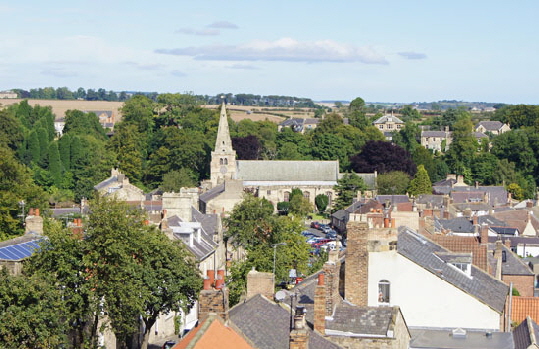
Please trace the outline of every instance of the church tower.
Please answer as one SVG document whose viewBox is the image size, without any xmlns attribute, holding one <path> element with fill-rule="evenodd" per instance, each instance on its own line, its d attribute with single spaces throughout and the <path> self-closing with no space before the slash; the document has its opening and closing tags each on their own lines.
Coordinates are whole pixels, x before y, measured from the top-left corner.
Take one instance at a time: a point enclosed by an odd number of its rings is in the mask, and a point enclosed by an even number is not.
<svg viewBox="0 0 539 349">
<path fill-rule="evenodd" d="M 211 154 L 210 175 L 212 187 L 223 183 L 225 179 L 235 179 L 237 170 L 236 159 L 236 153 L 233 149 L 229 129 L 225 105 L 223 102 L 221 109 L 218 130 L 215 147 L 214 151 Z"/>
</svg>

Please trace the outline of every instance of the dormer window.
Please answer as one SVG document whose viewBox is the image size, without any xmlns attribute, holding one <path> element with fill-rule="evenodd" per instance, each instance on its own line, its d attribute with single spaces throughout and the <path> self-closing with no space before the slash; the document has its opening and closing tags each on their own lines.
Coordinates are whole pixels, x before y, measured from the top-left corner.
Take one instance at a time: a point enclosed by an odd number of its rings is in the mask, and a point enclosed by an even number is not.
<svg viewBox="0 0 539 349">
<path fill-rule="evenodd" d="M 470 275 L 470 264 L 466 263 L 452 263 L 450 264 L 457 268 L 463 272 L 468 275 Z"/>
<path fill-rule="evenodd" d="M 472 253 L 461 253 L 445 252 L 439 251 L 441 252 L 435 252 L 435 255 L 448 265 L 449 265 L 460 272 L 464 273 L 467 277 L 472 278 L 471 274 L 472 264 Z"/>
</svg>

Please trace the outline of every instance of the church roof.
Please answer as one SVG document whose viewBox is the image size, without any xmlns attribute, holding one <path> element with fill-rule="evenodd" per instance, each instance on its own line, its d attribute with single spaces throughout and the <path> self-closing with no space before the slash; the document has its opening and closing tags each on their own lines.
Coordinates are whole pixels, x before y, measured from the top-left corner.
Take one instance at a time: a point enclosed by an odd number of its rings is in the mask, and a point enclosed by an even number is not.
<svg viewBox="0 0 539 349">
<path fill-rule="evenodd" d="M 275 161 L 257 160 L 253 161 L 245 160 L 241 160 L 237 162 L 238 173 L 237 171 L 237 178 L 246 181 L 283 181 L 287 182 L 306 181 L 312 182 L 321 181 L 326 181 L 337 182 L 339 174 L 339 161 Z"/>
</svg>

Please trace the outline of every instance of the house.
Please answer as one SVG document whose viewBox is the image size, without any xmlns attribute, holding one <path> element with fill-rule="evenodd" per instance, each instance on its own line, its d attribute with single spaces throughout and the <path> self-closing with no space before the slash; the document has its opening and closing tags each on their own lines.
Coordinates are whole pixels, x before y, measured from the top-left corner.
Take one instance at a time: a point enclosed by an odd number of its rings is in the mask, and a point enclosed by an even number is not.
<svg viewBox="0 0 539 349">
<path fill-rule="evenodd" d="M 112 169 L 110 177 L 94 186 L 94 188 L 102 197 L 114 197 L 118 200 L 125 201 L 144 201 L 145 197 L 143 190 L 133 185 L 129 182 L 129 178 L 122 173 L 117 169 Z"/>
<path fill-rule="evenodd" d="M 321 119 L 315 118 L 290 118 L 278 124 L 278 130 L 280 133 L 283 128 L 287 127 L 291 128 L 295 132 L 304 133 L 307 131 L 314 130 L 318 125 Z"/>
<path fill-rule="evenodd" d="M 59 118 L 54 120 L 54 126 L 55 132 L 57 137 L 61 137 L 63 134 L 63 129 L 65 125 L 65 118 Z"/>
<path fill-rule="evenodd" d="M 426 148 L 435 151 L 444 152 L 448 150 L 450 145 L 452 141 L 452 133 L 447 126 L 444 131 L 421 131 L 421 145 Z"/>
<path fill-rule="evenodd" d="M 344 293 L 345 299 L 354 304 L 369 306 L 389 306 L 398 305 L 409 327 L 425 327 L 503 330 L 506 319 L 504 310 L 509 287 L 472 264 L 472 255 L 464 253 L 453 253 L 407 227 L 397 229 L 369 229 L 365 222 L 350 221 L 347 228 L 348 234 Z M 351 283 L 347 280 L 358 280 Z"/>
<path fill-rule="evenodd" d="M 382 132 L 386 131 L 389 132 L 396 132 L 400 131 L 400 129 L 404 128 L 404 122 L 395 116 L 391 115 L 384 115 L 373 122 L 373 125 L 377 128 Z"/>
<path fill-rule="evenodd" d="M 369 215 L 368 219 L 372 219 L 373 213 L 380 212 L 384 209 L 384 205 L 377 201 L 372 199 L 366 200 L 357 200 L 345 209 L 334 212 L 331 216 L 331 225 L 343 235 L 346 231 L 346 226 L 350 218 L 350 214 L 363 215 Z"/>
<path fill-rule="evenodd" d="M 5 268 L 10 275 L 19 275 L 22 273 L 23 261 L 34 254 L 40 248 L 40 244 L 45 237 L 43 235 L 43 217 L 40 216 L 40 209 L 30 209 L 28 216 L 25 219 L 25 234 L 22 236 L 16 237 L 12 239 L 0 242 L 0 270 Z"/>
<path fill-rule="evenodd" d="M 487 133 L 488 132 L 492 133 L 494 135 L 499 135 L 503 133 L 507 132 L 511 130 L 510 126 L 499 121 L 481 121 L 474 128 L 475 132 Z"/>
<path fill-rule="evenodd" d="M 14 99 L 18 98 L 18 97 L 17 93 L 14 92 L 10 90 L 11 91 L 0 91 L 0 99 Z"/>
</svg>

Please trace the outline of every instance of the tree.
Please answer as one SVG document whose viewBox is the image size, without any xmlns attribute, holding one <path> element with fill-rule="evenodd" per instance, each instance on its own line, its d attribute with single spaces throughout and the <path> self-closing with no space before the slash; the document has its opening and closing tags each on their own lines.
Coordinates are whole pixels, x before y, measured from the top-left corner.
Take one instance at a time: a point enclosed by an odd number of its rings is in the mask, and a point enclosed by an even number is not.
<svg viewBox="0 0 539 349">
<path fill-rule="evenodd" d="M 329 199 L 327 195 L 323 194 L 318 194 L 315 198 L 315 203 L 317 208 L 320 213 L 323 213 L 326 209 L 329 203 Z"/>
<path fill-rule="evenodd" d="M 432 184 L 429 177 L 428 173 L 423 165 L 419 165 L 415 177 L 410 181 L 409 190 L 409 194 L 415 196 L 422 194 L 428 194 L 432 193 Z"/>
<path fill-rule="evenodd" d="M 304 217 L 306 216 L 313 211 L 313 206 L 309 201 L 309 200 L 302 195 L 291 195 L 289 203 L 290 203 L 289 210 L 289 212 L 296 215 L 300 217 Z"/>
<path fill-rule="evenodd" d="M 60 292 L 45 280 L 37 277 L 9 276 L 6 269 L 0 269 L 0 312 L 1 316 L 0 327 L 0 340 L 3 348 L 55 348 L 62 347 L 66 341 L 64 330 L 66 325 L 64 317 L 65 313 Z"/>
<path fill-rule="evenodd" d="M 512 197 L 517 200 L 521 200 L 524 199 L 524 192 L 522 188 L 516 183 L 510 183 L 507 187 L 507 191 L 512 194 Z"/>
<path fill-rule="evenodd" d="M 62 164 L 60 160 L 60 156 L 58 146 L 58 142 L 54 141 L 50 143 L 48 153 L 48 169 L 54 184 L 56 187 L 60 187 L 62 179 Z"/>
<path fill-rule="evenodd" d="M 378 194 L 383 195 L 401 195 L 406 194 L 410 181 L 410 177 L 408 174 L 401 171 L 391 171 L 377 176 L 377 186 Z"/>
<path fill-rule="evenodd" d="M 245 137 L 235 137 L 231 139 L 233 148 L 236 151 L 238 160 L 258 160 L 261 150 L 262 145 L 257 137 L 253 135 L 249 135 Z"/>
<path fill-rule="evenodd" d="M 336 211 L 347 207 L 352 203 L 352 199 L 356 197 L 358 191 L 363 192 L 366 188 L 366 187 L 361 177 L 354 173 L 345 173 L 342 178 L 337 181 L 337 185 L 334 187 L 337 197 L 333 209 Z"/>
<path fill-rule="evenodd" d="M 373 172 L 376 171 L 380 174 L 395 171 L 401 171 L 413 176 L 416 171 L 416 166 L 413 162 L 410 153 L 404 149 L 394 144 L 383 141 L 368 141 L 364 146 L 360 153 L 350 158 L 351 168 L 357 173 Z"/>
<path fill-rule="evenodd" d="M 169 172 L 164 175 L 162 183 L 160 187 L 163 191 L 168 192 L 179 192 L 183 186 L 184 187 L 191 188 L 196 186 L 197 182 L 194 175 L 191 170 L 185 168 L 181 168 L 181 169 L 174 171 Z"/>
<path fill-rule="evenodd" d="M 141 183 L 143 175 L 143 162 L 145 150 L 145 144 L 144 135 L 140 133 L 135 125 L 124 124 L 119 127 L 117 127 L 114 136 L 110 139 L 110 144 L 113 150 L 115 151 L 118 162 L 118 167 L 129 179 L 135 183 Z"/>
</svg>

